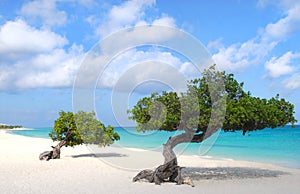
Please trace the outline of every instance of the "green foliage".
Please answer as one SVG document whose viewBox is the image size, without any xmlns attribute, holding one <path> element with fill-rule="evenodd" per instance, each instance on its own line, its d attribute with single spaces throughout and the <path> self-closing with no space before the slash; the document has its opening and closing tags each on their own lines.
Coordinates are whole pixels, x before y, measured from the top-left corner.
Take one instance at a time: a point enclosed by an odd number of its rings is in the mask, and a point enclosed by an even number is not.
<svg viewBox="0 0 300 194">
<path fill-rule="evenodd" d="M 61 111 L 59 114 L 59 118 L 55 121 L 53 130 L 51 131 L 49 135 L 53 141 L 59 141 L 66 140 L 65 146 L 72 146 L 79 145 L 83 143 L 93 144 L 97 144 L 100 146 L 106 146 L 112 144 L 116 140 L 120 139 L 118 133 L 114 132 L 112 126 L 105 127 L 100 121 L 95 118 L 95 112 L 87 113 L 80 111 L 74 115 L 72 112 L 67 112 Z"/>
<path fill-rule="evenodd" d="M 49 133 L 50 138 L 54 141 L 61 141 L 66 139 L 67 135 L 68 135 L 65 146 L 72 146 L 79 145 L 83 143 L 83 141 L 80 134 L 77 130 L 77 129 L 73 112 L 66 112 L 62 111 L 60 112 L 59 113 L 59 118 L 54 122 L 54 126 L 53 130 Z"/>
<path fill-rule="evenodd" d="M 138 131 L 149 130 L 160 130 L 173 131 L 185 129 L 193 129 L 197 133 L 205 133 L 208 127 L 221 128 L 225 131 L 231 131 L 242 130 L 244 135 L 248 131 L 258 130 L 266 128 L 273 128 L 291 123 L 293 125 L 297 121 L 294 117 L 294 105 L 288 102 L 284 99 L 279 99 L 279 95 L 268 100 L 251 96 L 250 92 L 243 91 L 243 84 L 235 80 L 234 75 L 216 71 L 213 66 L 205 71 L 202 78 L 191 80 L 188 84 L 188 91 L 179 96 L 174 92 L 164 92 L 161 94 L 155 93 L 148 97 L 141 98 L 133 108 L 127 112 L 130 114 L 129 118 L 136 121 Z"/>
<path fill-rule="evenodd" d="M 290 123 L 294 126 L 296 120 L 293 115 L 294 113 L 294 105 L 288 102 L 284 99 L 279 99 L 279 95 L 268 100 L 263 98 L 253 97 L 248 94 L 238 100 L 233 100 L 229 99 L 227 103 L 227 107 L 226 118 L 223 126 L 223 130 L 228 131 L 243 130 L 243 134 L 248 131 L 258 130 L 266 128 L 275 128 L 279 126 L 283 126 Z"/>
<path fill-rule="evenodd" d="M 181 109 L 179 98 L 175 92 L 163 92 L 162 96 L 157 93 L 153 93 L 150 97 L 146 97 L 138 101 L 138 102 L 135 106 L 131 111 L 131 115 L 129 118 L 137 121 L 138 125 L 136 127 L 138 131 L 151 130 L 156 130 L 154 129 L 171 131 L 176 130 L 179 124 L 181 114 L 180 113 L 180 107 Z"/>
<path fill-rule="evenodd" d="M 95 114 L 94 112 L 88 113 L 82 112 L 84 111 L 80 111 L 75 114 L 75 119 L 78 132 L 79 132 L 84 143 L 91 144 L 97 144 L 101 146 L 105 146 L 113 144 L 115 140 L 119 140 L 120 138 L 117 132 L 114 132 L 114 127 L 108 125 L 108 127 L 105 127 L 105 125 L 95 118 Z"/>
<path fill-rule="evenodd" d="M 11 129 L 18 128 L 22 128 L 22 126 L 18 125 L 1 125 L 0 123 L 0 129 Z"/>
</svg>

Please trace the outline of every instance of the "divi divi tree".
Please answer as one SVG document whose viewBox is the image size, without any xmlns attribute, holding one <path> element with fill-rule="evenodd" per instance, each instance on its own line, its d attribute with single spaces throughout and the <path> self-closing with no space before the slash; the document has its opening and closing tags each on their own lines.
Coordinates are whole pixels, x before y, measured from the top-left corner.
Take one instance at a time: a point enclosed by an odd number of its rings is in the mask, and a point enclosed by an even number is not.
<svg viewBox="0 0 300 194">
<path fill-rule="evenodd" d="M 201 143 L 220 129 L 226 132 L 240 131 L 243 135 L 248 132 L 268 128 L 274 128 L 288 124 L 293 124 L 298 121 L 294 118 L 294 105 L 277 95 L 273 98 L 267 99 L 252 96 L 250 92 L 243 91 L 243 83 L 239 83 L 232 74 L 216 71 L 214 66 L 204 71 L 202 78 L 192 80 L 188 82 L 186 92 L 179 94 L 175 92 L 170 92 L 154 93 L 147 97 L 140 99 L 134 107 L 128 111 L 129 118 L 136 121 L 138 131 L 157 130 L 161 130 L 173 132 L 181 129 L 184 132 L 177 135 L 169 137 L 168 141 L 163 144 L 163 148 L 164 164 L 158 167 L 154 170 L 142 170 L 132 181 L 143 179 L 159 184 L 164 181 L 178 182 L 176 184 L 182 184 L 181 168 L 177 163 L 176 155 L 172 149 L 180 143 Z"/>
<path fill-rule="evenodd" d="M 93 112 L 87 113 L 83 111 L 80 111 L 75 114 L 72 112 L 68 112 L 61 111 L 59 114 L 59 119 L 55 120 L 53 130 L 49 134 L 50 138 L 54 141 L 58 141 L 59 142 L 56 146 L 52 146 L 53 150 L 51 151 L 46 151 L 40 154 L 40 160 L 60 159 L 61 148 L 64 146 L 71 146 L 71 147 L 85 143 L 86 144 L 96 144 L 100 146 L 107 146 L 113 144 L 115 141 L 120 139 L 118 133 L 114 131 L 114 127 L 108 125 L 107 127 L 97 119 L 95 117 L 95 113 Z"/>
</svg>

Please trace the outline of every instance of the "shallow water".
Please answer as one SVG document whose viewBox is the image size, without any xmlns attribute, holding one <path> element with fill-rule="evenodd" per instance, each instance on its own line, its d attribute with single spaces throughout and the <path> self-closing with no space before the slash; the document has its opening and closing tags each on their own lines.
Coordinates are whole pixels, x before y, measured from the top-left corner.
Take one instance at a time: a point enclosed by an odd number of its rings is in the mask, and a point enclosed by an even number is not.
<svg viewBox="0 0 300 194">
<path fill-rule="evenodd" d="M 197 155 L 204 156 L 210 156 L 220 158 L 229 158 L 233 159 L 266 162 L 288 167 L 300 169 L 300 126 L 296 126 L 296 128 L 292 128 L 291 126 L 285 126 L 284 128 L 268 129 L 252 132 L 244 136 L 239 132 L 229 132 L 227 133 L 223 132 L 217 133 L 211 138 L 200 144 L 191 143 L 189 144 L 181 144 L 175 148 L 177 154 Z M 162 144 L 167 141 L 169 137 L 177 134 L 173 132 L 155 131 L 137 133 L 135 128 L 124 128 L 116 127 L 115 130 L 119 133 L 121 140 L 115 143 L 116 146 L 138 148 L 158 151 L 162 151 Z M 53 128 L 36 128 L 31 130 L 12 131 L 12 133 L 25 136 L 34 137 L 49 138 L 48 134 Z"/>
</svg>

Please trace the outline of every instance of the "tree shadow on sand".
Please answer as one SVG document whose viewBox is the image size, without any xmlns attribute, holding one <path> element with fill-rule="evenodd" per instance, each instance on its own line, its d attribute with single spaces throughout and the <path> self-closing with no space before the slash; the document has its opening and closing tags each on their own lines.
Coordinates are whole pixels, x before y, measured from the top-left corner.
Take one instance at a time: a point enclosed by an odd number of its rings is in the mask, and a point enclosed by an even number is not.
<svg viewBox="0 0 300 194">
<path fill-rule="evenodd" d="M 99 153 L 95 154 L 91 153 L 92 154 L 87 154 L 73 155 L 70 157 L 75 158 L 90 157 L 100 158 L 111 157 L 127 157 L 129 156 L 125 154 L 113 153 Z"/>
<path fill-rule="evenodd" d="M 256 168 L 240 167 L 219 167 L 215 168 L 186 168 L 182 169 L 182 172 L 183 176 L 187 176 L 196 181 L 201 180 L 207 180 L 211 179 L 218 180 L 239 179 L 257 178 L 272 177 L 277 177 L 281 175 L 285 175 L 289 174 L 289 173 L 281 171 Z"/>
</svg>

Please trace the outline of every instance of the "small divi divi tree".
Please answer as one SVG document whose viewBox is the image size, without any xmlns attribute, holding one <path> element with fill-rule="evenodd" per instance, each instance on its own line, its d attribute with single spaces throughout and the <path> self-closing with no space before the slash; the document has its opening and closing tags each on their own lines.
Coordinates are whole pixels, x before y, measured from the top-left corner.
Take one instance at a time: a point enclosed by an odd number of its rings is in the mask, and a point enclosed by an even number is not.
<svg viewBox="0 0 300 194">
<path fill-rule="evenodd" d="M 80 111 L 75 114 L 72 112 L 68 112 L 61 111 L 59 114 L 59 118 L 54 122 L 54 126 L 53 130 L 49 134 L 50 138 L 54 141 L 60 142 L 55 146 L 51 146 L 53 151 L 46 151 L 40 154 L 40 160 L 60 159 L 60 151 L 63 146 L 71 146 L 71 147 L 85 143 L 86 144 L 97 144 L 100 146 L 107 146 L 113 144 L 115 141 L 120 139 L 118 133 L 114 131 L 114 127 L 110 126 L 107 127 L 95 118 L 95 113 L 93 112 L 88 113 Z"/>
<path fill-rule="evenodd" d="M 277 95 L 270 99 L 258 98 L 243 90 L 243 84 L 235 80 L 233 74 L 228 74 L 216 71 L 214 66 L 205 71 L 202 78 L 192 80 L 188 84 L 188 90 L 184 93 L 178 94 L 174 92 L 162 92 L 162 94 L 154 93 L 148 97 L 141 98 L 134 107 L 128 111 L 129 118 L 137 122 L 137 131 L 157 130 L 161 130 L 173 132 L 181 129 L 184 132 L 177 135 L 169 137 L 168 141 L 163 146 L 164 163 L 154 170 L 143 170 L 134 177 L 133 181 L 144 179 L 157 184 L 166 181 L 175 182 L 178 184 L 183 184 L 183 179 L 181 175 L 181 167 L 178 166 L 176 155 L 172 149 L 180 143 L 201 143 L 220 129 L 226 132 L 242 131 L 243 136 L 247 132 L 269 128 L 275 128 L 279 126 L 283 126 L 290 123 L 294 126 L 296 120 L 293 115 L 294 113 L 294 105 L 281 98 Z"/>
</svg>

